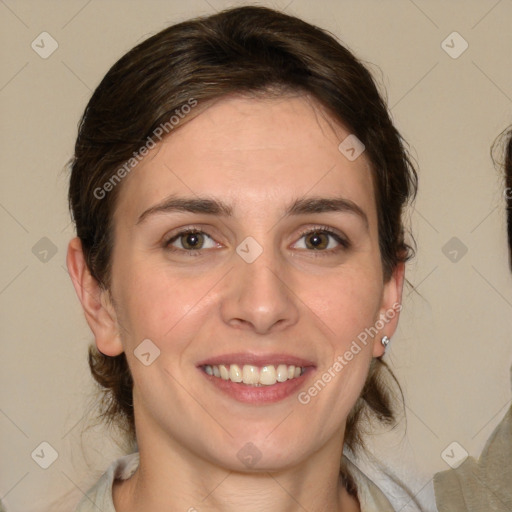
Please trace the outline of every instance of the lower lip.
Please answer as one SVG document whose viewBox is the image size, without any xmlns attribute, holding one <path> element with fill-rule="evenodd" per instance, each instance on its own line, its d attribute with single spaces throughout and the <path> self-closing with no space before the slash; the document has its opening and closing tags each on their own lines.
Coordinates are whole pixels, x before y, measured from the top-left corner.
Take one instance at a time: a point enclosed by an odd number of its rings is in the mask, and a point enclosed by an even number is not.
<svg viewBox="0 0 512 512">
<path fill-rule="evenodd" d="M 307 367 L 301 376 L 284 382 L 271 385 L 252 386 L 241 383 L 237 383 L 217 377 L 209 375 L 200 368 L 199 370 L 207 380 L 218 389 L 236 400 L 240 402 L 255 404 L 265 404 L 274 403 L 285 399 L 294 394 L 298 389 L 304 385 L 305 380 L 314 369 L 313 367 Z"/>
</svg>

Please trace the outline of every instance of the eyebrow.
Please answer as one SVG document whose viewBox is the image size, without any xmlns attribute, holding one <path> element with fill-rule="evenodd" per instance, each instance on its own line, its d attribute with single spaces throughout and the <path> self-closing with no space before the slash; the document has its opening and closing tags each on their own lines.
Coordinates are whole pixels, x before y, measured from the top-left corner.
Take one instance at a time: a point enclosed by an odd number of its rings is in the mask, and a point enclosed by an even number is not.
<svg viewBox="0 0 512 512">
<path fill-rule="evenodd" d="M 171 195 L 159 203 L 144 211 L 139 217 L 136 224 L 139 224 L 149 217 L 154 215 L 175 212 L 185 212 L 199 214 L 218 215 L 226 217 L 232 216 L 233 212 L 232 207 L 221 200 L 204 197 L 179 197 Z M 299 198 L 292 202 L 285 210 L 284 217 L 308 214 L 332 212 L 352 213 L 361 219 L 368 230 L 369 224 L 367 215 L 357 204 L 350 200 L 342 197 L 334 197 L 330 198 L 318 197 L 309 197 L 305 198 Z"/>
</svg>

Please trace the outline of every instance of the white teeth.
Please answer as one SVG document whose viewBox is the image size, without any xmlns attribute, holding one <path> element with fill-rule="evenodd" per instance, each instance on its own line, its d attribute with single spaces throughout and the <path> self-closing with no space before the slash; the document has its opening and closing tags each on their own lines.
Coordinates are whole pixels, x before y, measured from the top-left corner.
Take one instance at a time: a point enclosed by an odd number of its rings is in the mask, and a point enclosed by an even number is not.
<svg viewBox="0 0 512 512">
<path fill-rule="evenodd" d="M 221 378 L 224 380 L 229 380 L 229 371 L 226 367 L 225 365 L 219 365 L 219 369 Z"/>
<path fill-rule="evenodd" d="M 230 366 L 229 377 L 232 382 L 236 382 L 238 383 L 242 382 L 242 372 L 237 364 L 233 364 L 231 365 Z"/>
<path fill-rule="evenodd" d="M 286 365 L 282 364 L 280 364 L 277 369 L 277 381 L 279 382 L 283 382 L 287 380 L 288 378 L 288 369 Z"/>
<path fill-rule="evenodd" d="M 243 380 L 244 384 L 251 384 L 253 385 L 258 384 L 259 380 L 259 371 L 258 367 L 250 365 L 244 365 L 242 370 Z"/>
<path fill-rule="evenodd" d="M 205 365 L 203 368 L 206 373 L 225 380 L 230 380 L 237 383 L 242 383 L 246 385 L 258 386 L 273 385 L 277 382 L 281 383 L 302 376 L 303 370 L 301 367 L 292 365 L 279 364 L 277 368 L 273 365 L 267 365 L 260 367 L 252 365 L 242 365 L 233 364 L 229 365 Z"/>
<path fill-rule="evenodd" d="M 277 380 L 276 375 L 276 371 L 275 367 L 271 365 L 272 366 L 265 366 L 261 369 L 260 374 L 260 383 L 264 385 L 271 385 L 275 384 Z"/>
</svg>

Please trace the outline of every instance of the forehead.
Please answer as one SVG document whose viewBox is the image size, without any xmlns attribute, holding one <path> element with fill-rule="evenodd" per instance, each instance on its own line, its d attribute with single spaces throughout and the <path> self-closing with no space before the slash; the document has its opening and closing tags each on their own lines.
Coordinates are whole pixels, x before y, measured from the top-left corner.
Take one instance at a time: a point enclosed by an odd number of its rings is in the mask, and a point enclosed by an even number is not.
<svg viewBox="0 0 512 512">
<path fill-rule="evenodd" d="M 170 194 L 219 196 L 237 208 L 249 212 L 251 203 L 268 208 L 310 194 L 315 196 L 344 195 L 366 209 L 370 218 L 375 209 L 371 169 L 364 153 L 354 161 L 348 160 L 338 149 L 339 144 L 351 133 L 323 110 L 318 103 L 302 96 L 286 96 L 277 98 L 260 98 L 234 97 L 220 99 L 174 131 L 134 169 L 124 181 L 116 212 L 117 216 L 135 215 Z"/>
</svg>

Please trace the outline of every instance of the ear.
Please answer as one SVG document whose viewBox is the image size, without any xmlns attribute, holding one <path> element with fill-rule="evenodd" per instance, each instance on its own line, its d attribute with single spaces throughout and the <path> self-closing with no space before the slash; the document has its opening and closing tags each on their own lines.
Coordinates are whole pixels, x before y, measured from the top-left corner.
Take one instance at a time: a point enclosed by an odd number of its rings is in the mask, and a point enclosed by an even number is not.
<svg viewBox="0 0 512 512">
<path fill-rule="evenodd" d="M 395 332 L 397 327 L 401 309 L 402 296 L 405 271 L 405 263 L 399 263 L 395 268 L 389 280 L 384 285 L 380 315 L 380 320 L 379 327 L 382 326 L 374 340 L 373 353 L 373 357 L 380 357 L 385 353 L 385 348 L 381 342 L 382 336 L 392 337 Z"/>
<path fill-rule="evenodd" d="M 104 289 L 92 275 L 86 263 L 80 239 L 76 237 L 69 242 L 67 256 L 67 267 L 76 292 L 81 303 L 89 326 L 94 334 L 97 348 L 102 353 L 109 356 L 116 356 L 122 353 L 123 349 L 119 333 L 117 318 L 108 290 Z"/>
</svg>

